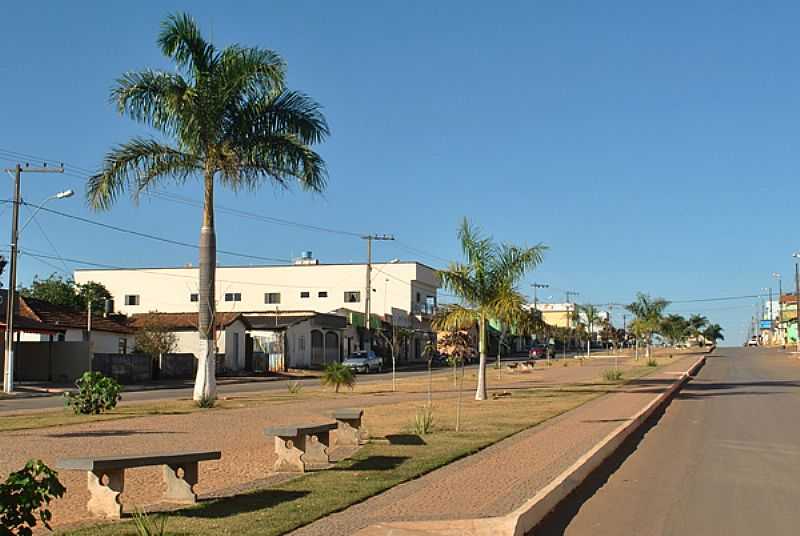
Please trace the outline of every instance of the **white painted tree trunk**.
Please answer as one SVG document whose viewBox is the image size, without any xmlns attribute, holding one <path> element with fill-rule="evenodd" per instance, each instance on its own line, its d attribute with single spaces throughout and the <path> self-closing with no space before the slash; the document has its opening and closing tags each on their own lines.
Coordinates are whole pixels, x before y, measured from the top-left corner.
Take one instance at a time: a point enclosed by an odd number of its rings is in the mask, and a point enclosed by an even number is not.
<svg viewBox="0 0 800 536">
<path fill-rule="evenodd" d="M 200 335 L 199 342 L 198 365 L 196 378 L 195 382 L 193 399 L 197 401 L 214 398 L 216 394 L 215 362 L 214 341 L 209 341 Z"/>
<path fill-rule="evenodd" d="M 486 365 L 487 357 L 486 352 L 485 329 L 485 320 L 482 316 L 479 322 L 479 361 L 478 380 L 475 399 L 479 401 L 486 400 L 487 396 L 486 379 Z"/>
</svg>

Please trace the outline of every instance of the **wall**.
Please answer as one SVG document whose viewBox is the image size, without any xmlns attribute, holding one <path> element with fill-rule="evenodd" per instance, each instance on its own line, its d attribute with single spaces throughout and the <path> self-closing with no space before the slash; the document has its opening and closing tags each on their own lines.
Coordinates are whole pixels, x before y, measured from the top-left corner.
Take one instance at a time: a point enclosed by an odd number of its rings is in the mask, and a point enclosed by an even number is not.
<svg viewBox="0 0 800 536">
<path fill-rule="evenodd" d="M 324 264 L 320 265 L 244 267 L 217 267 L 217 306 L 219 311 L 265 312 L 304 310 L 327 312 L 344 307 L 358 311 L 364 311 L 366 264 Z M 96 281 L 103 283 L 114 297 L 116 310 L 125 314 L 144 313 L 155 310 L 162 312 L 183 312 L 197 310 L 197 302 L 190 302 L 190 294 L 197 292 L 197 268 L 154 268 L 143 270 L 77 270 L 74 277 L 77 283 Z M 415 262 L 373 264 L 371 313 L 382 315 L 395 308 L 410 312 L 416 304 L 415 295 L 419 290 L 423 304 L 427 295 L 435 296 L 439 283 L 436 270 Z M 359 303 L 345 303 L 344 291 L 357 291 L 361 293 Z M 265 304 L 265 293 L 276 292 L 281 294 L 281 304 Z M 125 306 L 124 297 L 129 294 L 139 295 L 139 306 Z M 225 302 L 224 293 L 241 293 L 240 302 Z M 310 293 L 309 298 L 300 298 L 300 292 Z M 318 292 L 327 292 L 327 297 L 319 297 Z"/>
<path fill-rule="evenodd" d="M 225 341 L 219 351 L 225 353 L 225 367 L 232 370 L 242 370 L 245 366 L 245 344 L 246 326 L 238 320 L 227 327 L 221 337 Z M 238 345 L 232 340 L 238 336 Z"/>
<path fill-rule="evenodd" d="M 91 360 L 88 342 L 55 342 L 51 343 L 33 342 L 20 342 L 16 344 L 15 365 L 15 378 L 19 381 L 52 381 L 60 383 L 71 383 L 86 371 L 91 370 Z"/>
</svg>

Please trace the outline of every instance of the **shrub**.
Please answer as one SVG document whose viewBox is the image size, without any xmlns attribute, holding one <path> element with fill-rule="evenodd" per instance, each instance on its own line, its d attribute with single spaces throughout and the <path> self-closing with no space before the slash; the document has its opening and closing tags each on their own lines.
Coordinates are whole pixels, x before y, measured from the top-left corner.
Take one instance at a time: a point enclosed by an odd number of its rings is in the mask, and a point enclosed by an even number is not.
<svg viewBox="0 0 800 536">
<path fill-rule="evenodd" d="M 43 526 L 50 529 L 49 522 L 53 516 L 47 507 L 52 499 L 62 497 L 66 490 L 57 477 L 57 473 L 51 469 L 40 460 L 29 460 L 22 470 L 11 473 L 4 483 L 0 484 L 0 535 L 10 535 L 31 536 L 33 527 L 37 526 L 37 515 Z"/>
<path fill-rule="evenodd" d="M 71 406 L 76 414 L 97 414 L 114 409 L 121 398 L 121 386 L 115 379 L 105 376 L 99 372 L 86 371 L 75 383 L 78 389 L 78 393 L 64 393 L 66 406 Z"/>
<path fill-rule="evenodd" d="M 137 509 L 133 514 L 133 519 L 136 530 L 138 536 L 163 536 L 165 533 L 167 518 L 166 516 L 151 517 L 148 513 Z"/>
<path fill-rule="evenodd" d="M 290 394 L 298 394 L 302 391 L 302 386 L 299 381 L 292 381 L 287 383 L 287 388 Z"/>
<path fill-rule="evenodd" d="M 654 358 L 650 358 L 646 363 L 648 367 L 654 367 L 658 366 L 658 363 L 656 359 Z"/>
<path fill-rule="evenodd" d="M 414 431 L 417 435 L 422 436 L 432 433 L 434 421 L 433 412 L 429 406 L 423 406 L 425 407 L 418 408 L 415 416 L 414 425 Z"/>
<path fill-rule="evenodd" d="M 352 390 L 355 384 L 356 379 L 353 373 L 349 368 L 338 362 L 327 364 L 321 377 L 321 382 L 322 386 L 333 386 L 336 392 L 337 394 L 342 386 L 348 387 Z"/>
<path fill-rule="evenodd" d="M 215 396 L 207 396 L 203 395 L 200 399 L 196 401 L 196 404 L 199 408 L 208 409 L 214 408 L 217 400 Z"/>
<path fill-rule="evenodd" d="M 603 376 L 606 381 L 613 382 L 622 380 L 623 374 L 621 370 L 617 369 L 608 369 L 604 371 Z"/>
</svg>

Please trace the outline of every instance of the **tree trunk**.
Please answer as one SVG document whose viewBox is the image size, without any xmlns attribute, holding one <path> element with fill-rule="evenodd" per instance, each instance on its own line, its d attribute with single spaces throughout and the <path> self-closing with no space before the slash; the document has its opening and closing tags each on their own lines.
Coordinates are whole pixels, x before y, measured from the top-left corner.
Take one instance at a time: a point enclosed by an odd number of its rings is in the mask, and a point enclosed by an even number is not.
<svg viewBox="0 0 800 536">
<path fill-rule="evenodd" d="M 214 203 L 213 198 L 214 182 L 213 173 L 207 170 L 205 175 L 204 194 L 203 219 L 200 236 L 199 253 L 199 284 L 198 288 L 199 300 L 198 323 L 199 345 L 197 372 L 193 395 L 194 401 L 216 398 L 215 357 L 215 280 L 216 258 L 216 241 L 214 225 Z"/>
<path fill-rule="evenodd" d="M 485 318 L 482 314 L 479 319 L 479 359 L 478 382 L 475 396 L 475 400 L 481 401 L 487 399 L 486 378 L 486 363 L 487 359 L 486 350 L 486 325 Z"/>
<path fill-rule="evenodd" d="M 432 404 L 432 361 L 430 358 L 428 361 L 428 377 L 429 381 L 428 386 L 428 406 L 430 407 Z"/>
<path fill-rule="evenodd" d="M 460 432 L 461 410 L 463 389 L 463 385 L 465 370 L 464 360 L 462 358 L 461 365 L 461 377 L 460 384 L 458 388 L 457 412 L 456 417 L 456 426 L 455 431 Z"/>
</svg>

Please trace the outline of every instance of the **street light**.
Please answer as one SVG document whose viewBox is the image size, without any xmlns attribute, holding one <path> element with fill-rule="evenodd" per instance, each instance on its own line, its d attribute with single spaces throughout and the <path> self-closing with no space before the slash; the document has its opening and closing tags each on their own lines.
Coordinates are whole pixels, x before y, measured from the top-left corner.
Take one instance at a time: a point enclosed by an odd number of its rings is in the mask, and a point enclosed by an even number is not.
<svg viewBox="0 0 800 536">
<path fill-rule="evenodd" d="M 782 283 L 781 274 L 777 272 L 773 272 L 772 275 L 773 278 L 777 279 L 778 283 L 779 297 L 779 302 L 778 331 L 779 337 L 781 340 L 781 344 L 785 344 L 785 337 L 783 336 L 782 329 L 783 316 L 782 307 Z M 773 327 L 773 333 L 775 330 L 773 325 Z"/>
<path fill-rule="evenodd" d="M 16 276 L 17 254 L 19 247 L 19 236 L 25 228 L 46 203 L 52 200 L 72 197 L 75 193 L 71 189 L 60 192 L 49 197 L 40 203 L 25 223 L 22 228 L 18 230 L 19 220 L 19 206 L 22 202 L 19 193 L 19 168 L 18 166 L 15 203 L 12 218 L 12 238 L 11 243 L 12 249 L 10 261 L 9 280 L 9 286 L 7 290 L 6 317 L 5 344 L 5 358 L 3 385 L 4 392 L 9 394 L 13 392 L 14 384 L 14 352 L 15 348 L 14 335 L 14 320 L 16 296 Z"/>
<path fill-rule="evenodd" d="M 796 316 L 795 327 L 796 325 L 796 330 L 795 337 L 796 335 L 797 352 L 800 353 L 800 263 L 800 252 L 796 252 L 791 255 L 796 259 L 795 266 L 795 294 Z"/>
</svg>

